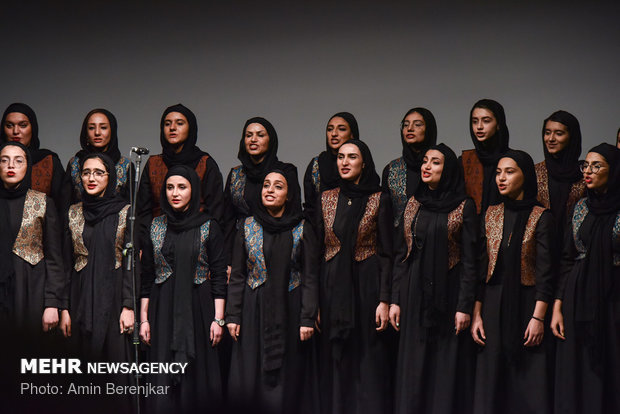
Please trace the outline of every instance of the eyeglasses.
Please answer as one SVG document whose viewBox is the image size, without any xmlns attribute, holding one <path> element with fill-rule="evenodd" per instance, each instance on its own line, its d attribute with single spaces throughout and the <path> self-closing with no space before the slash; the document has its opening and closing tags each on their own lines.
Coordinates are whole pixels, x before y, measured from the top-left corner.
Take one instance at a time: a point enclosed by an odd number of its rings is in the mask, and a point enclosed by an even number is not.
<svg viewBox="0 0 620 414">
<path fill-rule="evenodd" d="M 421 121 L 414 121 L 413 123 L 413 127 L 417 129 L 423 127 L 425 124 Z M 405 121 L 401 123 L 401 129 L 409 129 L 409 128 L 411 124 L 409 121 Z"/>
<path fill-rule="evenodd" d="M 606 168 L 602 164 L 598 162 L 590 164 L 590 163 L 584 161 L 580 163 L 579 167 L 581 172 L 584 173 L 590 168 L 590 169 L 593 174 L 597 174 L 601 168 Z"/>
<path fill-rule="evenodd" d="M 26 159 L 23 157 L 19 156 L 12 159 L 14 167 L 18 169 L 22 168 L 26 163 Z M 3 168 L 7 168 L 12 160 L 8 157 L 3 157 L 1 158 L 0 159 L 0 164 Z"/>
<path fill-rule="evenodd" d="M 96 169 L 92 171 L 88 170 L 83 170 L 81 173 L 81 177 L 84 179 L 88 179 L 92 174 L 96 179 L 100 179 L 107 175 L 109 175 L 110 174 L 106 172 L 98 169 Z"/>
</svg>

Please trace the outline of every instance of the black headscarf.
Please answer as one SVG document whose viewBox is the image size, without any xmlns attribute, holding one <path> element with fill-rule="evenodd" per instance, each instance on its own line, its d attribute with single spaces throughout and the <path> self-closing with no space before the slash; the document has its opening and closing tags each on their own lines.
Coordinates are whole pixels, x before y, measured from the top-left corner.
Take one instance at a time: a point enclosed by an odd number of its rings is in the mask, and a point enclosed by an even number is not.
<svg viewBox="0 0 620 414">
<path fill-rule="evenodd" d="M 270 122 L 264 118 L 260 117 L 254 117 L 247 120 L 244 125 L 238 151 L 238 158 L 241 162 L 245 173 L 250 181 L 257 182 L 261 182 L 267 171 L 271 169 L 277 162 L 278 138 L 276 130 Z M 245 144 L 245 138 L 246 128 L 253 123 L 257 123 L 263 126 L 266 130 L 269 137 L 268 147 L 264 159 L 260 163 L 256 164 L 252 161 L 252 156 L 247 152 Z"/>
<path fill-rule="evenodd" d="M 546 162 L 546 166 L 550 176 L 557 181 L 565 183 L 573 183 L 583 178 L 579 168 L 579 157 L 581 153 L 581 145 L 582 139 L 579 122 L 573 115 L 563 110 L 559 110 L 550 115 L 543 123 L 542 132 L 544 154 Z M 555 156 L 551 155 L 548 151 L 544 141 L 546 123 L 549 121 L 562 123 L 568 129 L 569 137 L 569 141 L 567 147 Z"/>
<path fill-rule="evenodd" d="M 402 154 L 408 168 L 413 170 L 419 174 L 425 152 L 432 146 L 436 144 L 437 136 L 437 128 L 436 121 L 431 111 L 422 107 L 417 107 L 409 110 L 404 116 L 401 122 L 401 126 L 400 131 L 402 147 L 403 147 Z M 402 126 L 407 116 L 414 112 L 418 113 L 423 117 L 426 127 L 424 141 L 419 143 L 412 144 L 408 144 L 404 138 Z"/>
<path fill-rule="evenodd" d="M 504 109 L 502 105 L 495 101 L 490 99 L 482 99 L 475 103 L 470 112 L 469 121 L 470 136 L 474 146 L 477 155 L 483 166 L 483 184 L 482 205 L 485 206 L 499 202 L 499 195 L 495 181 L 495 170 L 497 163 L 504 153 L 508 150 L 509 144 L 509 131 L 506 123 L 506 119 Z M 483 142 L 479 142 L 472 127 L 471 118 L 475 108 L 482 108 L 491 111 L 496 118 L 498 129 L 494 135 Z"/>
<path fill-rule="evenodd" d="M 380 190 L 380 178 L 376 172 L 375 165 L 370 151 L 367 145 L 362 141 L 355 139 L 347 141 L 345 144 L 352 144 L 358 147 L 362 156 L 363 164 L 360 181 L 357 185 L 352 181 L 348 181 L 341 178 L 339 181 L 341 190 L 343 194 L 350 198 L 357 198 L 367 196 Z"/>
<path fill-rule="evenodd" d="M 525 232 L 526 225 L 533 207 L 538 204 L 537 199 L 538 190 L 534 162 L 528 153 L 518 150 L 507 150 L 501 158 L 512 158 L 524 175 L 523 189 L 524 193 L 522 200 L 513 199 L 507 196 L 501 196 L 505 206 L 504 224 L 501 255 L 498 259 L 503 261 L 502 268 L 507 271 L 502 276 L 502 306 L 501 310 L 502 346 L 511 361 L 518 361 L 522 340 L 522 328 L 520 318 L 522 314 L 520 307 L 521 299 L 520 291 L 521 265 L 521 254 L 522 242 Z M 507 217 L 510 211 L 514 212 L 515 218 L 512 227 Z"/>
<path fill-rule="evenodd" d="M 85 162 L 90 159 L 98 159 L 103 163 L 108 174 L 108 183 L 102 196 L 94 196 L 89 194 L 84 190 L 82 194 L 84 218 L 86 222 L 94 225 L 108 216 L 113 214 L 117 214 L 127 203 L 122 197 L 117 194 L 116 189 L 116 185 L 117 179 L 115 165 L 112 159 L 105 154 L 101 153 L 91 153 L 80 159 L 80 172 L 83 170 Z"/>
<path fill-rule="evenodd" d="M 287 199 L 285 205 L 283 216 L 277 218 L 270 215 L 263 203 L 260 192 L 256 201 L 257 208 L 255 212 L 255 218 L 264 229 L 271 233 L 277 233 L 290 230 L 296 226 L 302 218 L 301 195 L 301 190 L 298 182 L 297 171 L 291 168 L 286 170 L 276 169 L 272 169 L 265 174 L 265 177 L 272 172 L 281 174 L 286 180 L 288 188 Z"/>
<path fill-rule="evenodd" d="M 178 165 L 187 165 L 195 169 L 203 155 L 208 155 L 196 145 L 197 141 L 197 130 L 198 130 L 196 118 L 193 112 L 188 108 L 181 104 L 177 104 L 167 108 L 162 115 L 160 123 L 160 142 L 162 147 L 164 164 L 169 168 Z M 164 124 L 166 116 L 172 112 L 178 112 L 185 116 L 189 125 L 188 138 L 184 141 L 182 150 L 178 153 L 175 153 L 172 145 L 166 140 L 164 130 Z"/>
<path fill-rule="evenodd" d="M 336 162 L 338 153 L 334 154 L 328 142 L 329 138 L 326 137 L 326 150 L 320 153 L 318 159 L 320 178 L 320 190 L 323 191 L 337 187 L 339 182 L 340 177 L 338 171 Z M 352 139 L 360 140 L 358 123 L 352 113 L 346 112 L 339 112 L 330 117 L 328 124 L 334 117 L 341 117 L 347 122 L 351 131 Z"/>
<path fill-rule="evenodd" d="M 90 111 L 84 119 L 80 134 L 80 144 L 82 149 L 76 153 L 76 157 L 80 160 L 91 153 L 103 153 L 106 155 L 116 164 L 121 156 L 118 146 L 117 125 L 117 121 L 114 115 L 106 109 L 98 108 Z M 108 120 L 110 127 L 110 140 L 107 146 L 104 150 L 91 146 L 88 139 L 88 125 L 90 117 L 98 113 L 104 115 Z"/>
<path fill-rule="evenodd" d="M 7 200 L 23 197 L 26 193 L 30 186 L 32 163 L 29 152 L 25 146 L 17 142 L 10 142 L 3 144 L 0 148 L 0 153 L 6 146 L 16 146 L 23 150 L 26 155 L 27 165 L 27 170 L 24 178 L 14 189 L 7 189 L 0 181 L 0 230 L 0 268 L 0 322 L 10 321 L 12 318 L 14 307 L 15 269 L 14 269 L 12 248 L 18 233 L 11 231 L 9 206 Z"/>
<path fill-rule="evenodd" d="M 425 183 L 421 183 L 416 192 L 416 198 L 426 209 L 443 213 L 448 213 L 453 210 L 467 197 L 465 191 L 463 173 L 459 165 L 457 157 L 452 149 L 443 143 L 431 146 L 427 151 L 432 150 L 436 150 L 440 152 L 444 155 L 444 165 L 439 184 L 435 190 L 431 190 Z"/>
<path fill-rule="evenodd" d="M 192 313 L 192 303 L 191 299 L 194 276 L 201 248 L 200 226 L 208 220 L 206 213 L 200 212 L 200 180 L 195 170 L 185 165 L 178 165 L 168 169 L 161 192 L 161 205 L 168 222 L 167 232 L 161 251 L 168 262 L 173 268 L 174 284 L 173 311 L 171 347 L 174 362 L 185 362 L 195 357 L 194 329 Z M 192 191 L 188 209 L 182 212 L 175 212 L 166 197 L 166 182 L 172 176 L 181 176 L 189 181 Z"/>
<path fill-rule="evenodd" d="M 115 243 L 118 224 L 118 212 L 128 204 L 122 197 L 118 196 L 115 190 L 116 184 L 116 170 L 113 162 L 107 155 L 99 153 L 90 153 L 80 160 L 80 172 L 84 169 L 85 162 L 90 159 L 99 159 L 104 165 L 105 171 L 109 174 L 106 188 L 103 194 L 99 196 L 90 195 L 84 191 L 82 195 L 84 220 L 93 228 L 87 246 L 89 253 L 87 266 L 82 270 L 80 276 L 83 286 L 79 301 L 75 310 L 76 321 L 86 335 L 92 336 L 90 343 L 93 354 L 98 355 L 102 350 L 109 323 L 109 319 L 113 313 L 113 301 L 115 285 Z"/>
<path fill-rule="evenodd" d="M 588 269 L 578 276 L 576 283 L 575 315 L 578 334 L 585 344 L 590 356 L 591 365 L 595 371 L 602 374 L 606 364 L 605 357 L 605 341 L 600 339 L 609 333 L 604 331 L 608 325 L 606 318 L 608 313 L 607 308 L 610 298 L 610 294 L 613 290 L 615 273 L 613 263 L 613 229 L 616 222 L 617 215 L 620 211 L 620 150 L 606 142 L 593 148 L 588 152 L 595 152 L 603 156 L 609 165 L 609 173 L 606 193 L 598 193 L 588 189 L 586 202 L 590 211 L 580 229 L 580 239 L 585 240 L 588 247 L 586 257 L 586 264 L 582 269 Z M 588 234 L 583 234 L 582 229 L 589 229 Z"/>
<path fill-rule="evenodd" d="M 14 103 L 9 105 L 5 111 L 2 118 L 0 132 L 0 142 L 6 142 L 8 138 L 4 130 L 4 125 L 8 114 L 16 112 L 24 114 L 30 121 L 32 133 L 32 137 L 28 147 L 33 165 L 36 164 L 48 155 L 53 155 L 53 152 L 45 149 L 40 149 L 40 142 L 38 134 L 39 133 L 37 118 L 35 112 L 28 105 L 21 103 Z"/>
</svg>

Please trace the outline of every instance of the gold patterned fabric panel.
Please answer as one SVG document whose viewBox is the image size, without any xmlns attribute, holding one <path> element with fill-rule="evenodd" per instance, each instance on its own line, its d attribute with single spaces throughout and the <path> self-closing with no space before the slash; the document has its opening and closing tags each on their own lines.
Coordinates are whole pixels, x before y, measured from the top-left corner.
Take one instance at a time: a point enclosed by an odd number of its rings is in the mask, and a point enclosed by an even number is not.
<svg viewBox="0 0 620 414">
<path fill-rule="evenodd" d="M 581 198 L 585 196 L 586 188 L 585 181 L 582 179 L 572 184 L 568 197 L 567 204 L 567 217 L 570 217 L 573 211 L 575 205 Z"/>
<path fill-rule="evenodd" d="M 504 219 L 504 203 L 497 205 L 492 205 L 488 207 L 485 218 L 485 226 L 487 242 L 488 268 L 486 281 L 488 282 L 493 274 L 497 260 L 497 259 L 502 238 Z"/>
<path fill-rule="evenodd" d="M 325 254 L 324 252 L 325 261 L 329 261 L 339 252 L 341 245 L 333 230 L 334 221 L 335 219 L 340 188 L 337 188 L 325 191 L 321 194 L 322 210 L 324 225 L 324 234 Z"/>
<path fill-rule="evenodd" d="M 543 161 L 535 165 L 535 170 L 537 179 L 537 183 L 538 191 L 537 200 L 546 208 L 550 208 L 549 184 L 548 183 L 548 173 L 545 161 Z"/>
<path fill-rule="evenodd" d="M 462 161 L 465 181 L 466 193 L 475 201 L 477 212 L 480 215 L 482 206 L 482 198 L 484 174 L 484 170 L 475 150 L 467 150 L 462 152 Z"/>
<path fill-rule="evenodd" d="M 123 245 L 127 222 L 127 213 L 130 206 L 131 205 L 127 205 L 119 211 L 119 216 L 116 235 L 115 246 L 115 269 L 119 269 L 121 267 L 123 259 Z"/>
<path fill-rule="evenodd" d="M 20 228 L 12 249 L 13 253 L 32 265 L 36 265 L 44 258 L 43 239 L 43 226 L 46 209 L 46 197 L 44 193 L 29 189 L 25 198 L 21 224 Z"/>
<path fill-rule="evenodd" d="M 412 196 L 408 201 L 405 207 L 403 215 L 404 219 L 403 226 L 404 236 L 406 241 L 407 247 L 407 254 L 403 261 L 404 262 L 407 260 L 412 250 L 413 242 L 413 232 L 412 225 L 421 205 L 416 199 Z"/>
<path fill-rule="evenodd" d="M 82 236 L 85 223 L 83 212 L 83 205 L 81 201 L 80 203 L 74 204 L 70 206 L 68 214 L 69 220 L 69 227 L 71 234 L 73 247 L 74 269 L 79 272 L 86 266 L 88 259 L 88 252 L 83 241 L 83 237 Z"/>
<path fill-rule="evenodd" d="M 381 192 L 377 192 L 369 196 L 364 214 L 359 224 L 354 256 L 356 261 L 362 261 L 377 253 L 377 225 L 379 208 L 380 202 Z"/>
<path fill-rule="evenodd" d="M 463 220 L 463 216 L 464 206 L 466 201 L 464 200 L 457 208 L 449 213 L 447 226 L 448 234 L 448 268 L 451 269 L 460 262 L 460 249 L 461 243 L 460 243 Z"/>
<path fill-rule="evenodd" d="M 545 208 L 536 205 L 532 210 L 528 219 L 524 233 L 521 251 L 521 284 L 527 286 L 535 286 L 536 248 L 535 231 L 539 220 L 545 210 Z"/>
</svg>

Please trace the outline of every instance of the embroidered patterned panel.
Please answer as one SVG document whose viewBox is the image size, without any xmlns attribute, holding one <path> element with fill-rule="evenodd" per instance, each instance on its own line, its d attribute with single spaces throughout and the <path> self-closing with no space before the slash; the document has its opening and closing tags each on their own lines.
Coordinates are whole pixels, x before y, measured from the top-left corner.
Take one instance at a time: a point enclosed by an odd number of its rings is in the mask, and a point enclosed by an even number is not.
<svg viewBox="0 0 620 414">
<path fill-rule="evenodd" d="M 161 216 L 160 195 L 168 169 L 161 154 L 149 157 L 148 161 L 149 177 L 151 186 L 152 217 Z M 208 155 L 203 155 L 195 169 L 201 181 L 203 178 L 206 171 L 206 162 L 208 158 Z M 202 199 L 201 201 L 201 207 L 202 205 Z"/>
<path fill-rule="evenodd" d="M 292 230 L 293 242 L 293 246 L 291 254 L 291 272 L 288 289 L 289 292 L 300 286 L 301 282 L 301 270 L 299 267 L 301 262 L 300 258 L 301 254 L 300 243 L 303 236 L 304 219 Z"/>
<path fill-rule="evenodd" d="M 572 219 L 572 228 L 574 244 L 576 249 L 578 253 L 576 260 L 580 260 L 586 257 L 586 248 L 582 240 L 578 236 L 578 232 L 585 218 L 589 212 L 586 202 L 586 198 L 581 198 L 575 205 L 573 214 Z"/>
<path fill-rule="evenodd" d="M 319 193 L 320 189 L 320 176 L 319 169 L 318 156 L 315 156 L 312 160 L 312 166 L 311 173 L 312 183 L 314 187 L 316 192 Z"/>
<path fill-rule="evenodd" d="M 482 196 L 484 175 L 483 171 L 483 167 L 479 159 L 475 150 L 467 150 L 462 152 L 462 162 L 464 174 L 466 193 L 475 201 L 477 212 L 480 215 L 482 206 Z"/>
<path fill-rule="evenodd" d="M 29 189 L 26 194 L 23 211 L 21 225 L 13 246 L 12 252 L 25 261 L 34 266 L 44 258 L 43 237 L 43 226 L 46 209 L 46 194 Z"/>
<path fill-rule="evenodd" d="M 545 208 L 538 206 L 534 206 L 528 218 L 525 230 L 521 250 L 521 284 L 527 286 L 535 286 L 536 246 L 535 231 L 539 220 L 545 210 Z"/>
<path fill-rule="evenodd" d="M 535 169 L 537 180 L 538 191 L 537 200 L 546 208 L 550 208 L 550 201 L 548 179 L 548 172 L 546 167 L 546 163 L 547 162 L 543 161 L 535 165 Z"/>
<path fill-rule="evenodd" d="M 497 259 L 502 238 L 504 219 L 504 203 L 497 205 L 492 205 L 488 207 L 485 218 L 485 228 L 487 240 L 488 268 L 486 280 L 488 282 L 493 274 Z"/>
<path fill-rule="evenodd" d="M 388 172 L 388 189 L 389 187 L 392 202 L 394 218 L 394 227 L 397 227 L 400 221 L 401 216 L 404 210 L 407 200 L 406 188 L 407 184 L 407 168 L 403 157 L 394 160 L 389 163 Z"/>
<path fill-rule="evenodd" d="M 615 241 L 619 241 L 620 239 L 620 211 L 616 217 L 616 221 L 613 228 L 613 237 Z M 620 266 L 620 253 L 613 252 L 613 265 L 616 266 Z"/>
<path fill-rule="evenodd" d="M 247 214 L 249 213 L 249 207 L 246 202 L 244 198 L 244 193 L 246 181 L 246 175 L 241 165 L 239 165 L 231 170 L 230 188 L 229 188 L 233 204 L 237 209 Z"/>
<path fill-rule="evenodd" d="M 585 181 L 582 179 L 572 184 L 568 197 L 567 202 L 567 215 L 569 218 L 573 210 L 575 205 L 581 198 L 585 196 L 586 188 Z"/>
<path fill-rule="evenodd" d="M 53 168 L 54 168 L 52 155 L 48 155 L 32 167 L 32 174 L 31 189 L 37 191 L 50 195 L 53 175 Z"/>
<path fill-rule="evenodd" d="M 74 269 L 79 272 L 86 266 L 88 258 L 88 252 L 83 241 L 83 237 L 82 236 L 85 223 L 83 212 L 83 205 L 81 201 L 80 203 L 74 204 L 70 206 L 68 214 L 69 222 L 69 228 L 71 233 L 73 248 Z"/>
<path fill-rule="evenodd" d="M 333 230 L 333 226 L 336 214 L 337 207 L 340 188 L 337 188 L 325 191 L 321 194 L 322 210 L 324 225 L 325 262 L 331 260 L 340 250 L 341 245 Z"/>
<path fill-rule="evenodd" d="M 403 261 L 404 262 L 408 259 L 411 253 L 413 245 L 413 230 L 412 225 L 421 205 L 413 196 L 408 200 L 403 214 L 404 220 L 403 227 L 405 240 L 407 245 L 407 254 Z"/>
<path fill-rule="evenodd" d="M 154 260 L 156 275 L 155 283 L 160 284 L 167 280 L 173 272 L 166 260 L 161 251 L 164 242 L 167 229 L 167 217 L 163 215 L 154 218 L 151 225 L 151 229 L 150 233 L 154 252 Z M 194 284 L 200 284 L 211 277 L 208 265 L 208 260 L 205 243 L 209 234 L 210 224 L 210 220 L 208 220 L 200 226 L 200 241 L 201 247 L 194 276 Z"/>
<path fill-rule="evenodd" d="M 79 160 L 77 157 L 73 157 L 70 159 L 69 166 L 70 172 L 73 184 L 73 188 L 74 194 L 76 200 L 81 200 L 81 194 L 80 190 L 81 186 L 81 179 L 79 167 Z"/>
<path fill-rule="evenodd" d="M 457 208 L 448 214 L 448 221 L 447 225 L 448 233 L 448 268 L 451 269 L 460 262 L 461 230 L 462 232 L 464 206 L 466 201 L 464 200 Z"/>
<path fill-rule="evenodd" d="M 119 269 L 121 267 L 123 259 L 123 252 L 122 254 L 124 248 L 123 244 L 127 222 L 127 215 L 130 205 L 127 205 L 120 210 L 118 214 L 119 216 L 117 227 L 116 237 L 115 244 L 115 269 Z"/>
<path fill-rule="evenodd" d="M 364 214 L 361 219 L 358 228 L 358 233 L 355 248 L 354 257 L 356 261 L 362 261 L 377 253 L 377 225 L 379 208 L 380 202 L 381 192 L 377 192 L 369 196 Z"/>
<path fill-rule="evenodd" d="M 117 178 L 117 182 L 116 187 L 117 191 L 126 184 L 129 178 L 129 174 L 131 162 L 127 157 L 121 156 L 119 160 L 116 164 L 115 167 Z"/>
</svg>

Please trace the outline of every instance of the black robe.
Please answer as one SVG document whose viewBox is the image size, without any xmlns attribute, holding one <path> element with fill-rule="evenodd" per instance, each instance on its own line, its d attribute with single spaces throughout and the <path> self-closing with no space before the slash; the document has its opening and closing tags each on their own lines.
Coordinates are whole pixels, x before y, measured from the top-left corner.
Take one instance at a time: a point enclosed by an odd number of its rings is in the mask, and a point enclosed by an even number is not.
<svg viewBox="0 0 620 414">
<path fill-rule="evenodd" d="M 228 394 L 230 405 L 240 411 L 256 408 L 275 413 L 302 412 L 310 414 L 317 412 L 318 404 L 316 384 L 317 378 L 314 338 L 301 342 L 299 330 L 301 326 L 313 327 L 318 311 L 318 266 L 310 259 L 316 256 L 312 249 L 317 249 L 317 242 L 310 225 L 306 222 L 300 243 L 301 263 L 301 285 L 288 292 L 291 250 L 284 249 L 282 240 L 264 229 L 264 249 L 271 245 L 271 262 L 269 266 L 267 279 L 264 284 L 253 290 L 247 283 L 247 253 L 243 228 L 238 231 L 234 243 L 232 269 L 228 293 L 226 322 L 240 324 L 240 334 L 237 342 L 233 342 Z M 278 284 L 277 289 L 286 291 L 286 319 L 284 336 L 284 355 L 281 368 L 266 372 L 262 363 L 265 350 L 264 316 L 278 299 L 270 297 L 270 289 L 276 288 L 267 284 Z M 273 269 L 287 269 L 279 275 L 272 273 Z"/>
<path fill-rule="evenodd" d="M 422 325 L 422 284 L 424 280 L 421 274 L 423 249 L 432 249 L 446 253 L 444 260 L 448 261 L 448 246 L 424 245 L 426 235 L 437 231 L 440 221 L 447 222 L 447 214 L 438 213 L 421 208 L 409 231 L 414 232 L 414 245 L 408 259 L 403 262 L 407 254 L 407 245 L 404 238 L 402 220 L 397 229 L 392 288 L 392 303 L 401 307 L 400 328 L 400 338 L 395 380 L 395 413 L 468 413 L 472 410 L 475 360 L 474 344 L 468 329 L 455 336 L 454 321 L 456 312 L 472 314 L 477 278 L 477 220 L 476 207 L 472 200 L 467 200 L 464 207 L 460 244 L 460 262 L 448 271 L 445 295 L 449 311 L 440 318 L 441 325 L 430 328 Z"/>
<path fill-rule="evenodd" d="M 548 348 L 545 343 L 550 340 L 551 333 L 548 328 L 551 309 L 547 310 L 544 326 L 545 330 L 543 341 L 539 346 L 525 347 L 521 345 L 525 342 L 522 335 L 519 339 L 521 346 L 514 360 L 510 361 L 502 345 L 502 313 L 505 309 L 505 303 L 502 299 L 503 278 L 510 276 L 519 277 L 513 268 L 508 268 L 507 261 L 503 259 L 510 233 L 517 219 L 517 213 L 509 209 L 504 210 L 504 229 L 494 274 L 487 284 L 483 284 L 487 277 L 488 257 L 485 230 L 485 224 L 481 222 L 482 234 L 480 245 L 480 287 L 476 298 L 483 303 L 481 314 L 486 337 L 485 346 L 479 349 L 476 368 L 474 400 L 474 413 L 548 413 L 551 409 L 551 397 Z M 535 286 L 526 286 L 519 284 L 520 312 L 518 316 L 519 332 L 524 333 L 534 313 L 536 301 L 550 302 L 553 295 L 554 282 L 553 278 L 551 252 L 551 237 L 553 226 L 553 219 L 551 213 L 545 211 L 540 218 L 535 230 L 536 249 L 535 266 Z"/>
</svg>

